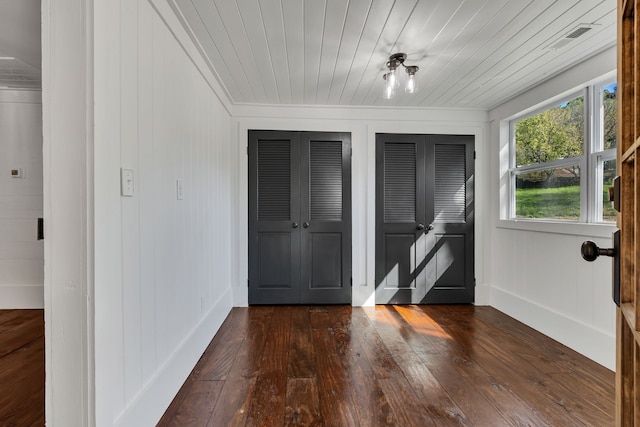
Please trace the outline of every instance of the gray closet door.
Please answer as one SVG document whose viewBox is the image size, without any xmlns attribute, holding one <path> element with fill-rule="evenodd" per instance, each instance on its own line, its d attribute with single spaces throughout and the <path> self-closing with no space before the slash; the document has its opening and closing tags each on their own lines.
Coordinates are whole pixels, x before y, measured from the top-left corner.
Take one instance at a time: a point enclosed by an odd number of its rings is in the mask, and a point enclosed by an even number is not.
<svg viewBox="0 0 640 427">
<path fill-rule="evenodd" d="M 330 304 L 351 302 L 351 181 L 350 134 L 342 133 L 249 131 L 249 191 L 250 195 L 249 214 L 249 304 Z M 266 208 L 268 213 L 278 211 L 277 223 L 269 216 L 265 219 L 261 214 Z"/>
<path fill-rule="evenodd" d="M 343 133 L 302 133 L 301 138 L 301 190 L 300 194 L 302 223 L 301 238 L 301 304 L 324 303 L 351 303 L 351 211 L 350 207 L 351 193 L 351 156 L 350 135 Z"/>
<path fill-rule="evenodd" d="M 300 275 L 300 204 L 299 159 L 300 155 L 299 132 L 267 132 L 251 131 L 249 143 L 249 303 L 256 304 L 276 303 L 283 304 L 299 303 Z"/>
<path fill-rule="evenodd" d="M 474 292 L 473 213 L 473 162 L 474 142 L 473 136 L 448 135 L 403 135 L 377 134 L 376 142 L 376 303 L 473 303 Z"/>
</svg>

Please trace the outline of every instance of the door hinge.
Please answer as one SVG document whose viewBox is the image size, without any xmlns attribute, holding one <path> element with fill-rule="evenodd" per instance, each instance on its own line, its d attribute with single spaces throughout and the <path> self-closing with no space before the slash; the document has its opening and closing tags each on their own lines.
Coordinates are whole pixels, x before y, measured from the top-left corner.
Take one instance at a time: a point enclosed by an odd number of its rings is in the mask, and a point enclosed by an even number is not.
<svg viewBox="0 0 640 427">
<path fill-rule="evenodd" d="M 350 148 L 350 156 L 352 157 L 353 150 L 354 149 Z"/>
<path fill-rule="evenodd" d="M 44 240 L 44 222 L 43 218 L 38 218 L 37 225 L 37 240 Z"/>
<path fill-rule="evenodd" d="M 350 285 L 352 288 L 353 284 L 353 280 L 351 276 L 350 281 Z"/>
<path fill-rule="evenodd" d="M 247 286 L 249 289 L 250 285 L 250 282 L 248 278 L 247 282 Z"/>
<path fill-rule="evenodd" d="M 475 161 L 476 159 L 476 152 L 474 149 L 473 158 Z"/>
</svg>

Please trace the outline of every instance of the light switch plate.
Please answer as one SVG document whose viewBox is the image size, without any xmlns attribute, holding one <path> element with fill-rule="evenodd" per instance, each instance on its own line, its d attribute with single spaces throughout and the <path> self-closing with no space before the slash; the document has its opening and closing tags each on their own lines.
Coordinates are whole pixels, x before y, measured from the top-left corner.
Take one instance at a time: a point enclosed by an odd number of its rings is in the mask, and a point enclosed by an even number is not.
<svg viewBox="0 0 640 427">
<path fill-rule="evenodd" d="M 11 169 L 10 174 L 12 178 L 23 178 L 24 176 L 24 172 L 22 168 L 14 168 L 16 169 Z"/>
<path fill-rule="evenodd" d="M 132 197 L 134 194 L 134 174 L 133 170 L 121 168 L 121 196 Z"/>
</svg>

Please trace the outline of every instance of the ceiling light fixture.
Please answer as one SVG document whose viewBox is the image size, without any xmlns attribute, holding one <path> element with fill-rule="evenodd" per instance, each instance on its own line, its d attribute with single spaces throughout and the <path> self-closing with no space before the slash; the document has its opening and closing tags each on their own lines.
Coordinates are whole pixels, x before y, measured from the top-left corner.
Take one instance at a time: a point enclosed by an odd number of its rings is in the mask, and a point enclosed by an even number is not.
<svg viewBox="0 0 640 427">
<path fill-rule="evenodd" d="M 413 65 L 408 66 L 403 63 L 405 62 L 407 55 L 404 53 L 395 53 L 390 56 L 386 64 L 388 71 L 383 76 L 383 78 L 386 82 L 383 95 L 383 99 L 391 99 L 395 97 L 397 87 L 399 86 L 399 75 L 397 74 L 397 70 L 400 66 L 404 67 L 407 74 L 407 78 L 405 84 L 405 92 L 412 94 L 417 92 L 418 87 L 416 74 L 420 67 Z"/>
</svg>

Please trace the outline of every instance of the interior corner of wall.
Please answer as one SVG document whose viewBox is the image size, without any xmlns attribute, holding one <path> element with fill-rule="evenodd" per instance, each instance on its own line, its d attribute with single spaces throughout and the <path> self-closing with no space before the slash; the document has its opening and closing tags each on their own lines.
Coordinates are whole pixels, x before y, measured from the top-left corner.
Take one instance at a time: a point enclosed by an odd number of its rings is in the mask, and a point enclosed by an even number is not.
<svg viewBox="0 0 640 427">
<path fill-rule="evenodd" d="M 234 287 L 233 292 L 233 307 L 248 307 L 248 290 L 247 283 L 240 281 L 237 286 Z"/>
</svg>

